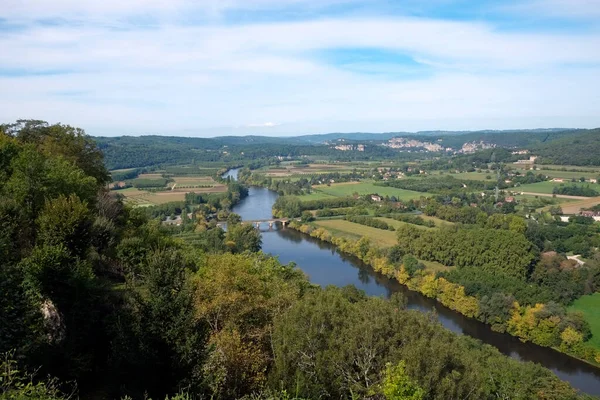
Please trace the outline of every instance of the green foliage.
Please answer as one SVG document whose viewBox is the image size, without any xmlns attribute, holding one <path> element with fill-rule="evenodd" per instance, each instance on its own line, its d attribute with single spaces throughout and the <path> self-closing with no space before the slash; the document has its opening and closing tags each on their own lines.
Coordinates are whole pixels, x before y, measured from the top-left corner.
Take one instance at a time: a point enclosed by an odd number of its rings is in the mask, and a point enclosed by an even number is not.
<svg viewBox="0 0 600 400">
<path fill-rule="evenodd" d="M 344 219 L 350 222 L 357 223 L 363 225 L 372 227 L 380 229 L 394 231 L 395 229 L 393 226 L 389 225 L 384 221 L 379 220 L 371 217 L 361 216 L 355 215 L 357 216 L 348 215 Z"/>
<path fill-rule="evenodd" d="M 570 186 L 561 185 L 554 188 L 552 192 L 554 194 L 577 196 L 594 197 L 599 195 L 600 193 L 596 190 L 588 185 L 586 186 L 568 185 Z"/>
<path fill-rule="evenodd" d="M 389 363 L 386 365 L 382 387 L 382 392 L 387 400 L 422 400 L 425 396 L 425 391 L 413 383 L 405 370 L 405 363 L 402 361 L 396 365 Z"/>
<path fill-rule="evenodd" d="M 119 383 L 125 387 L 126 392 L 140 395 L 145 391 L 158 396 L 175 392 L 181 387 L 187 387 L 194 392 L 201 391 L 203 383 L 202 365 L 206 355 L 207 328 L 203 321 L 196 319 L 193 302 L 193 284 L 188 278 L 188 270 L 196 267 L 180 253 L 171 249 L 162 251 L 158 250 L 147 254 L 141 265 L 142 273 L 141 277 L 131 281 L 132 289 L 125 297 L 127 307 L 123 308 L 113 321 L 111 367 L 124 374 Z"/>
<path fill-rule="evenodd" d="M 225 245 L 234 253 L 240 253 L 245 251 L 256 252 L 260 250 L 262 245 L 261 233 L 251 225 L 247 224 L 238 224 L 230 227 L 229 226 L 225 236 Z"/>
<path fill-rule="evenodd" d="M 586 131 L 584 130 L 576 133 L 575 135 L 569 136 L 537 145 L 533 147 L 533 151 L 540 156 L 539 162 L 544 164 L 571 165 L 600 165 L 600 141 L 599 139 L 600 129 L 594 129 Z"/>
<path fill-rule="evenodd" d="M 12 358 L 14 354 L 8 353 L 2 353 L 0 357 L 0 398 L 6 400 L 64 400 L 74 398 L 74 394 L 68 395 L 61 392 L 59 382 L 55 379 L 49 379 L 40 382 L 35 380 L 34 376 L 19 370 L 17 362 Z"/>
<path fill-rule="evenodd" d="M 548 398 L 577 399 L 575 391 L 555 377 L 551 372 L 531 363 L 524 363 L 502 356 L 496 349 L 464 336 L 458 336 L 436 324 L 432 324 L 429 316 L 403 309 L 400 299 L 388 301 L 359 295 L 355 292 L 328 287 L 324 290 L 308 294 L 276 321 L 273 334 L 275 357 L 273 384 L 301 397 L 315 398 L 319 397 L 342 398 L 382 395 L 384 387 L 390 393 L 430 399 L 468 398 L 485 399 L 510 398 L 515 399 Z M 404 361 L 403 369 L 393 369 L 385 374 L 386 364 L 397 365 Z"/>
<path fill-rule="evenodd" d="M 66 125 L 59 124 L 49 125 L 46 121 L 24 120 L 19 120 L 15 123 L 1 126 L 0 130 L 11 136 L 16 137 L 19 142 L 32 145 L 40 152 L 49 157 L 58 157 L 70 164 L 83 171 L 85 175 L 94 178 L 98 184 L 102 185 L 110 181 L 110 177 L 104 165 L 102 153 L 91 138 L 81 129 Z"/>
<path fill-rule="evenodd" d="M 471 191 L 473 190 L 488 189 L 492 188 L 494 184 L 491 184 L 480 181 L 476 181 L 460 180 L 450 176 L 450 177 L 445 176 L 443 177 L 432 176 L 426 178 L 402 179 L 390 181 L 380 184 L 383 185 L 408 190 L 436 193 L 466 188 Z"/>
<path fill-rule="evenodd" d="M 524 280 L 530 274 L 535 258 L 531 243 L 527 241 L 524 235 L 502 230 L 496 230 L 480 228 L 469 229 L 456 227 L 443 227 L 437 230 L 425 230 L 405 225 L 397 228 L 398 242 L 405 252 L 427 261 L 436 261 L 444 265 L 463 267 L 477 267 L 492 273 L 500 273 Z"/>
<path fill-rule="evenodd" d="M 76 195 L 72 194 L 68 197 L 62 195 L 50 201 L 47 201 L 37 220 L 38 228 L 38 239 L 41 244 L 49 246 L 57 246 L 63 244 L 73 256 L 83 256 L 90 244 L 90 240 L 92 223 L 90 212 L 86 204 L 82 202 Z"/>
<path fill-rule="evenodd" d="M 310 211 L 306 210 L 302 212 L 301 217 L 301 221 L 307 223 L 305 222 L 310 222 L 314 220 L 315 219 L 313 215 Z"/>
</svg>

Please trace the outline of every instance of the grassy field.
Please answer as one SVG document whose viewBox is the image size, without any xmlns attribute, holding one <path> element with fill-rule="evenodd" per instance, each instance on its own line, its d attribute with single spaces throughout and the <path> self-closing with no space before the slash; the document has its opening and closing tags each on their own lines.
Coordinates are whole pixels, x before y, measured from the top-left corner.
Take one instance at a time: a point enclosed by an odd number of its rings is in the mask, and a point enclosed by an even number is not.
<svg viewBox="0 0 600 400">
<path fill-rule="evenodd" d="M 330 186 L 322 185 L 313 186 L 313 191 L 323 193 L 339 197 L 347 197 L 356 192 L 360 195 L 371 194 L 376 193 L 382 196 L 394 196 L 400 200 L 404 200 L 405 201 L 418 198 L 422 196 L 430 196 L 430 194 L 407 190 L 381 186 L 377 186 L 370 182 L 350 182 L 346 183 L 335 183 Z"/>
<path fill-rule="evenodd" d="M 539 196 L 531 194 L 517 194 L 513 196 L 517 199 L 518 202 L 523 202 L 521 201 L 525 200 L 530 203 L 538 200 L 543 199 L 547 201 L 551 201 L 554 204 L 558 204 L 572 202 L 577 200 L 566 198 L 560 197 L 562 198 L 556 197 L 557 198 L 543 196 Z"/>
<path fill-rule="evenodd" d="M 331 194 L 326 193 L 322 191 L 317 191 L 313 190 L 312 193 L 306 195 L 300 196 L 298 196 L 301 201 L 317 200 L 328 199 L 338 197 Z"/>
<path fill-rule="evenodd" d="M 569 308 L 570 311 L 579 311 L 583 313 L 590 326 L 593 335 L 588 343 L 600 350 L 600 293 L 595 293 L 592 295 L 585 295 L 575 301 Z"/>
<path fill-rule="evenodd" d="M 509 189 L 521 192 L 527 192 L 547 194 L 552 194 L 554 187 L 559 187 L 562 183 L 546 181 L 545 182 L 541 182 L 530 184 L 521 185 L 521 186 Z M 585 187 L 589 185 L 589 187 L 596 190 L 600 190 L 600 185 L 588 183 L 576 183 L 566 182 L 561 185 L 568 186 L 574 185 Z"/>
<path fill-rule="evenodd" d="M 335 235 L 341 236 L 356 240 L 363 236 L 368 237 L 372 243 L 379 247 L 391 247 L 397 243 L 395 232 L 366 226 L 339 219 L 333 220 L 322 220 L 314 222 L 317 225 L 323 227 Z"/>
</svg>

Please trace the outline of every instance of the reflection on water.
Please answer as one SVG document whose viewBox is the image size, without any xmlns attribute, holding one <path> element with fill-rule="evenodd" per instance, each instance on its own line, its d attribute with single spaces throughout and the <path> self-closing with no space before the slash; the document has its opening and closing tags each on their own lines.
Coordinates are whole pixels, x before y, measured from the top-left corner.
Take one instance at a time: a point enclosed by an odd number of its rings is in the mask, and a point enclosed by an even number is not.
<svg viewBox="0 0 600 400">
<path fill-rule="evenodd" d="M 399 292 L 404 294 L 409 309 L 425 312 L 433 312 L 440 324 L 458 334 L 463 334 L 476 338 L 497 348 L 504 354 L 520 360 L 536 362 L 550 369 L 560 378 L 571 383 L 574 387 L 591 394 L 600 395 L 600 370 L 592 366 L 553 350 L 528 343 L 523 343 L 512 336 L 491 331 L 490 327 L 475 320 L 467 318 L 416 292 L 409 291 L 406 287 L 374 271 L 356 257 L 338 252 L 334 246 L 278 224 L 271 229 L 265 223 L 261 227 L 264 252 L 274 254 L 284 264 L 293 262 L 306 273 L 312 282 L 322 286 L 331 285 L 340 286 L 353 285 L 370 295 L 389 297 L 392 293 Z M 263 188 L 251 188 L 249 197 L 236 206 L 233 211 L 239 214 L 246 220 L 271 218 L 271 208 L 277 197 L 276 193 Z"/>
</svg>

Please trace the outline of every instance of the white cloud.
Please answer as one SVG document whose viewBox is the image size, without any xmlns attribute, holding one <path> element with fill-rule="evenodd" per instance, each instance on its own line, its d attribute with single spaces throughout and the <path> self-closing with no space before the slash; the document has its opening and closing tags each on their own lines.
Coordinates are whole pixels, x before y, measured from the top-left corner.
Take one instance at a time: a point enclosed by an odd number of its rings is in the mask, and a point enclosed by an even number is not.
<svg viewBox="0 0 600 400">
<path fill-rule="evenodd" d="M 507 33 L 496 30 L 492 24 L 411 18 L 338 18 L 293 22 L 232 25 L 218 23 L 184 26 L 167 21 L 155 29 L 114 30 L 95 24 L 32 25 L 28 29 L 1 32 L 0 48 L 11 57 L 3 59 L 3 68 L 13 70 L 69 72 L 63 74 L 28 76 L 0 76 L 0 121 L 31 117 L 77 124 L 96 134 L 108 133 L 179 132 L 222 126 L 224 120 L 231 126 L 247 127 L 251 132 L 263 128 L 272 133 L 307 133 L 306 129 L 351 130 L 353 125 L 371 130 L 402 130 L 404 123 L 418 129 L 450 129 L 476 121 L 482 129 L 486 120 L 496 128 L 546 121 L 561 125 L 559 121 L 582 121 L 581 125 L 600 124 L 600 81 L 600 33 Z M 29 18 L 24 12 L 29 5 L 32 17 L 66 15 L 88 20 L 98 18 L 107 21 L 111 15 L 125 16 L 141 8 L 153 15 L 185 12 L 192 2 L 159 0 L 123 2 L 109 0 L 98 2 L 60 0 L 54 3 L 9 0 L 9 6 L 0 12 L 16 20 Z M 400 79 L 403 66 L 360 64 L 361 73 L 342 69 L 313 55 L 334 48 L 358 48 L 362 47 L 399 51 L 428 66 L 428 75 Z M 200 2 L 207 12 L 221 13 L 220 7 L 241 7 L 239 0 L 222 3 Z M 242 7 L 273 7 L 274 0 L 260 0 Z M 269 121 L 275 117 L 280 123 L 250 124 L 246 121 Z M 314 0 L 291 0 L 318 8 Z"/>
</svg>

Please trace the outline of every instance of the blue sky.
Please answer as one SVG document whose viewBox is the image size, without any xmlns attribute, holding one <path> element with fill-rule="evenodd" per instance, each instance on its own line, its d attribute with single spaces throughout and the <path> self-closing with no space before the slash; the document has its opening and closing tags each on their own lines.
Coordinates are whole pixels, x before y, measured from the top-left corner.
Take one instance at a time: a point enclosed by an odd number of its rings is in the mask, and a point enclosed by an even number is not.
<svg viewBox="0 0 600 400">
<path fill-rule="evenodd" d="M 101 1 L 83 0 L 4 0 L 0 13 L 0 123 L 22 118 L 34 118 L 80 126 L 92 135 L 153 134 L 204 136 L 240 134 L 290 135 L 328 132 L 499 129 L 550 127 L 599 127 L 600 119 L 600 0 L 405 0 L 105 0 Z"/>
</svg>

